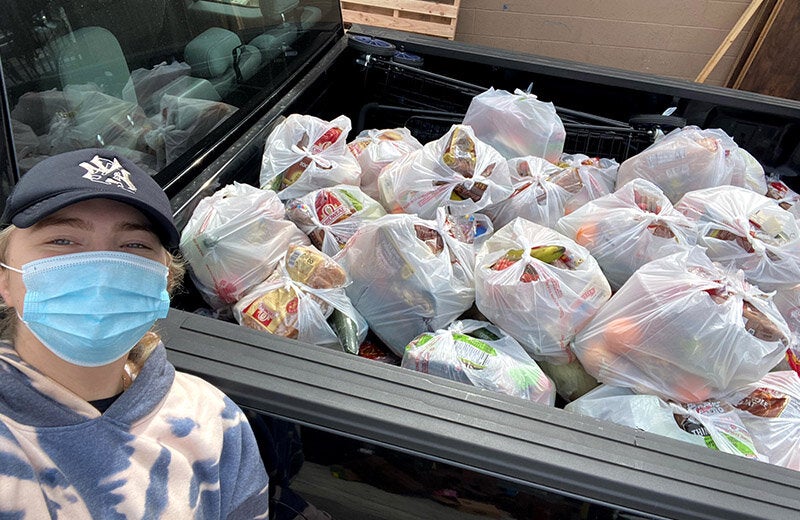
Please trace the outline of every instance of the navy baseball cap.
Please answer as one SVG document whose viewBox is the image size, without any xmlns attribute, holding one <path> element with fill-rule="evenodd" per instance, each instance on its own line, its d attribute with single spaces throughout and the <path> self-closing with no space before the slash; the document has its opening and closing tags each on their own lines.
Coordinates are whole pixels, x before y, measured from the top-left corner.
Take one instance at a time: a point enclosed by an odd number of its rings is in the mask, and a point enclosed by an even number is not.
<svg viewBox="0 0 800 520">
<path fill-rule="evenodd" d="M 23 175 L 8 198 L 0 221 L 2 225 L 12 224 L 20 228 L 30 227 L 45 217 L 71 204 L 90 199 L 105 198 L 129 204 L 139 210 L 150 220 L 154 230 L 165 247 L 174 249 L 179 243 L 180 235 L 174 223 L 169 199 L 155 180 L 131 160 L 110 150 L 93 148 L 71 151 L 50 157 L 38 163 Z"/>
</svg>

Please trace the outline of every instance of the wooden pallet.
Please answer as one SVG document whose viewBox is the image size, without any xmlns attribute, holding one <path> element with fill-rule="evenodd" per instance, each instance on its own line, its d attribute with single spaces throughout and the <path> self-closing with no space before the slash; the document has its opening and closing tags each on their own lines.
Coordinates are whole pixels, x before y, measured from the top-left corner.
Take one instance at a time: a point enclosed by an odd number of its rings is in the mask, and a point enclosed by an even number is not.
<svg viewBox="0 0 800 520">
<path fill-rule="evenodd" d="M 425 0 L 341 0 L 343 21 L 348 24 L 354 23 L 387 28 L 436 36 L 454 40 L 460 0 L 429 1 Z"/>
</svg>

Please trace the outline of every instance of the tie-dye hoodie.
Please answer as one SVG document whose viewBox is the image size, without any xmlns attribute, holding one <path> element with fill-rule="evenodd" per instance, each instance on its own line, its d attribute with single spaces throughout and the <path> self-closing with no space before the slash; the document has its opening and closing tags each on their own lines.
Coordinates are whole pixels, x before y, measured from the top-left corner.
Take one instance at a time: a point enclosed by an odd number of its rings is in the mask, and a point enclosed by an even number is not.
<svg viewBox="0 0 800 520">
<path fill-rule="evenodd" d="M 0 343 L 0 518 L 27 519 L 57 518 L 134 519 L 240 519 L 268 518 L 267 476 L 252 432 L 241 410 L 220 391 L 197 377 L 174 371 L 161 344 L 148 358 L 132 385 L 102 415 L 91 405 L 26 364 L 8 344 Z"/>
</svg>

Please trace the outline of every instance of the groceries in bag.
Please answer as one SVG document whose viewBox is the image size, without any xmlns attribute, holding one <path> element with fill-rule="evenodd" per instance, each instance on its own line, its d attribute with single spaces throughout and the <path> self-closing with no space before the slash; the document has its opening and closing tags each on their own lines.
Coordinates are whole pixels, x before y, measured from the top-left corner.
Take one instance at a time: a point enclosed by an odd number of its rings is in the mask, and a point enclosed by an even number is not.
<svg viewBox="0 0 800 520">
<path fill-rule="evenodd" d="M 766 195 L 767 197 L 778 201 L 780 207 L 791 213 L 796 219 L 800 218 L 800 195 L 779 179 L 775 178 L 769 178 L 767 184 L 767 190 Z"/>
<path fill-rule="evenodd" d="M 468 257 L 474 246 L 446 238 L 447 232 L 439 229 L 435 221 L 425 220 L 413 215 L 398 214 L 385 216 L 363 225 L 351 238 L 335 259 L 347 272 L 351 280 L 346 291 L 356 309 L 363 315 L 372 330 L 392 351 L 401 357 L 407 344 L 421 333 L 433 331 L 448 325 L 474 303 L 474 285 L 471 265 L 464 265 L 459 258 Z"/>
<path fill-rule="evenodd" d="M 322 346 L 340 346 L 344 351 L 357 354 L 359 346 L 366 336 L 367 324 L 353 307 L 343 290 L 347 283 L 347 274 L 333 259 L 312 247 L 291 245 L 282 261 L 269 278 L 253 288 L 234 305 L 234 316 L 239 323 L 249 328 Z"/>
<path fill-rule="evenodd" d="M 752 176 L 763 175 L 763 169 L 753 173 L 747 170 L 753 166 L 745 157 L 734 140 L 721 129 L 704 129 L 694 126 L 675 129 L 656 141 L 644 151 L 627 159 L 619 166 L 617 186 L 621 187 L 636 178 L 646 179 L 660 187 L 673 204 L 688 192 L 711 187 L 736 184 L 751 188 L 752 184 L 745 181 Z M 766 184 L 762 181 L 753 183 L 763 185 L 762 195 L 766 190 Z"/>
<path fill-rule="evenodd" d="M 409 153 L 420 149 L 424 146 L 414 137 L 408 129 L 402 127 L 391 129 L 370 129 L 361 131 L 356 138 L 348 144 L 349 149 L 358 162 L 361 168 L 360 185 L 363 192 L 375 200 L 380 198 L 378 186 L 378 177 L 385 166 Z"/>
<path fill-rule="evenodd" d="M 635 179 L 613 193 L 589 202 L 574 212 L 561 218 L 554 228 L 588 249 L 601 267 L 613 290 L 619 289 L 638 268 L 650 261 L 685 249 L 694 245 L 696 241 L 694 224 L 690 219 L 674 209 L 669 200 L 657 186 L 643 179 Z"/>
<path fill-rule="evenodd" d="M 181 235 L 180 249 L 190 268 L 190 275 L 205 301 L 214 309 L 228 308 L 254 286 L 265 280 L 272 272 L 291 244 L 309 245 L 308 237 L 293 223 L 285 219 L 284 206 L 275 193 L 269 190 L 262 190 L 246 184 L 234 183 L 223 188 L 199 202 Z"/>
<path fill-rule="evenodd" d="M 453 215 L 473 214 L 490 205 L 508 197 L 513 190 L 506 160 L 493 148 L 476 138 L 471 128 L 464 125 L 453 125 L 449 131 L 439 140 L 428 143 L 420 150 L 408 154 L 385 167 L 378 178 L 381 201 L 388 212 L 415 214 L 424 219 L 434 219 L 437 208 L 444 207 Z"/>
<path fill-rule="evenodd" d="M 681 404 L 666 401 L 654 395 L 637 394 L 629 389 L 602 385 L 577 400 L 566 405 L 565 409 L 573 412 L 671 438 L 699 446 L 703 446 L 739 456 L 766 461 L 766 457 L 759 453 L 753 438 L 732 406 L 724 402 L 714 400 L 697 403 Z"/>
<path fill-rule="evenodd" d="M 665 399 L 686 403 L 722 397 L 733 390 L 758 380 L 779 363 L 786 352 L 789 330 L 769 295 L 746 282 L 740 273 L 711 262 L 699 247 L 646 263 L 638 269 L 577 335 L 573 343 L 573 350 L 589 373 L 601 382 L 632 389 L 638 393 L 652 393 Z"/>
<path fill-rule="evenodd" d="M 547 227 L 553 227 L 560 217 L 564 215 L 566 203 L 572 195 L 569 191 L 552 180 L 564 170 L 544 159 L 532 156 L 509 159 L 508 164 L 514 190 L 509 197 L 485 208 L 481 211 L 490 217 L 495 227 L 500 228 L 518 217 L 541 224 Z"/>
<path fill-rule="evenodd" d="M 557 164 L 563 170 L 550 180 L 566 189 L 571 195 L 565 203 L 565 214 L 571 213 L 590 201 L 614 192 L 616 184 L 619 165 L 616 160 L 607 158 L 591 157 L 581 154 L 563 154 Z"/>
<path fill-rule="evenodd" d="M 800 379 L 795 371 L 770 372 L 760 380 L 747 386 L 726 397 L 725 400 L 736 408 L 740 419 L 751 434 L 758 451 L 768 457 L 770 463 L 800 471 Z"/>
<path fill-rule="evenodd" d="M 431 374 L 539 403 L 553 406 L 555 401 L 555 388 L 553 384 L 536 363 L 514 339 L 490 323 L 472 320 L 454 321 L 447 329 L 424 333 L 412 340 L 405 349 L 401 366 L 420 372 Z"/>
<path fill-rule="evenodd" d="M 347 241 L 364 222 L 375 220 L 386 214 L 382 205 L 365 194 L 357 186 L 339 185 L 314 191 L 295 199 L 291 199 L 286 202 L 286 217 L 297 225 L 309 238 L 314 246 L 330 256 L 337 254 Z"/>
<path fill-rule="evenodd" d="M 310 115 L 292 114 L 275 127 L 267 138 L 261 164 L 259 180 L 261 188 L 273 189 L 283 201 L 299 197 L 317 189 L 344 184 L 358 186 L 360 181 L 360 166 L 348 148 L 346 140 L 351 128 L 351 120 L 343 114 L 329 122 Z"/>
<path fill-rule="evenodd" d="M 563 151 L 566 135 L 563 123 L 552 103 L 538 100 L 536 95 L 517 89 L 512 93 L 491 88 L 472 99 L 462 123 L 472 126 L 477 137 L 492 146 L 507 159 L 531 155 L 556 162 Z"/>
<path fill-rule="evenodd" d="M 478 251 L 475 272 L 476 306 L 485 317 L 515 338 L 534 359 L 563 364 L 574 358 L 569 347 L 574 336 L 610 297 L 611 289 L 599 266 L 588 250 L 553 230 L 518 217 L 492 235 Z"/>
<path fill-rule="evenodd" d="M 746 278 L 764 291 L 795 286 L 800 278 L 800 226 L 793 216 L 778 205 L 777 201 L 743 188 L 731 186 L 720 186 L 688 193 L 675 205 L 675 209 L 687 216 L 696 226 L 697 244 L 706 248 L 709 257 L 714 261 L 724 264 L 731 264 L 744 271 Z"/>
</svg>

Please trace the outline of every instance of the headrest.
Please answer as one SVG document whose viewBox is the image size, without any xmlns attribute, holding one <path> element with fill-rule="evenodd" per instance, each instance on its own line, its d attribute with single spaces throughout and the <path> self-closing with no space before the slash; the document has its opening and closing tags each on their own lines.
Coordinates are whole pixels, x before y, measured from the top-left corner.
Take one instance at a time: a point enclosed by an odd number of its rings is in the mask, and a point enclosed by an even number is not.
<svg viewBox="0 0 800 520">
<path fill-rule="evenodd" d="M 211 27 L 196 37 L 187 44 L 184 53 L 184 59 L 191 67 L 192 76 L 206 78 L 213 78 L 221 75 L 233 65 L 233 50 L 241 44 L 241 40 L 234 32 L 218 27 Z"/>
</svg>

